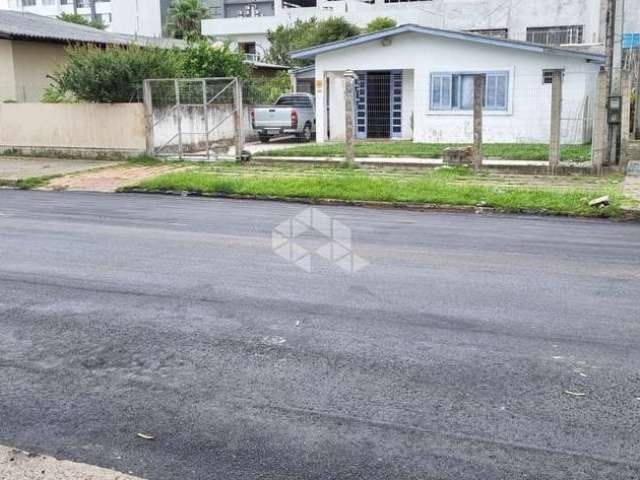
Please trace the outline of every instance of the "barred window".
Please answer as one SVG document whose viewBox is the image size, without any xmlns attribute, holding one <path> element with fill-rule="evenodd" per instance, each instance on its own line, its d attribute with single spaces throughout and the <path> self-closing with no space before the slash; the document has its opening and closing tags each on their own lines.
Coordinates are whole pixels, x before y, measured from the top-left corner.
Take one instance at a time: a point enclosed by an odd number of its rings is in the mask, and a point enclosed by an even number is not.
<svg viewBox="0 0 640 480">
<path fill-rule="evenodd" d="M 533 43 L 548 45 L 579 44 L 583 43 L 583 25 L 573 25 L 571 26 L 535 27 L 527 28 L 527 41 Z"/>
<path fill-rule="evenodd" d="M 431 110 L 458 110 L 467 111 L 473 109 L 474 84 L 474 78 L 478 73 L 432 73 L 431 78 Z M 483 105 L 486 110 L 505 111 L 508 105 L 509 72 L 488 72 L 483 74 L 486 79 Z"/>
</svg>

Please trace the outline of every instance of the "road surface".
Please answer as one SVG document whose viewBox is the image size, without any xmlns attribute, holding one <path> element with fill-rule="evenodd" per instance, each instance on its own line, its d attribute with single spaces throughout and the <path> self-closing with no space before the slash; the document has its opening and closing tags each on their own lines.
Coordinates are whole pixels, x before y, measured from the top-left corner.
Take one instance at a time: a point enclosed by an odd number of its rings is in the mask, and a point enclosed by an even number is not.
<svg viewBox="0 0 640 480">
<path fill-rule="evenodd" d="M 370 265 L 351 274 L 317 257 L 309 273 L 272 252 L 272 229 L 305 209 L 303 205 L 175 197 L 0 191 L 0 444 L 117 470 L 150 479 L 597 479 L 637 479 L 640 475 L 640 225 L 588 220 L 385 211 L 353 208 L 321 208 L 352 230 L 353 251 Z M 306 233 L 298 241 L 306 248 L 321 246 L 321 238 Z M 156 440 L 141 440 L 138 432 L 151 433 Z"/>
</svg>

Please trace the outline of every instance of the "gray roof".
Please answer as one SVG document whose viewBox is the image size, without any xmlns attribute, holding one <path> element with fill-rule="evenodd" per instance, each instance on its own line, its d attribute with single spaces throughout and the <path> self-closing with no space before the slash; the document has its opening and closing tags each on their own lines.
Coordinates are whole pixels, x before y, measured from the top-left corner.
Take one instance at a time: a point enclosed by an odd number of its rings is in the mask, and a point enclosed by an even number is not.
<svg viewBox="0 0 640 480">
<path fill-rule="evenodd" d="M 27 13 L 5 10 L 0 10 L 0 39 L 10 39 L 59 42 L 66 43 L 88 43 L 108 45 L 124 45 L 137 44 L 142 46 L 177 47 L 182 47 L 187 44 L 181 40 L 138 36 L 108 32 L 90 27 L 67 22 L 54 18 Z"/>
<path fill-rule="evenodd" d="M 316 55 L 344 48 L 358 45 L 405 33 L 414 33 L 477 43 L 482 44 L 516 49 L 539 53 L 574 57 L 598 63 L 604 63 L 605 56 L 586 52 L 519 41 L 501 39 L 472 33 L 425 27 L 413 24 L 406 24 L 376 32 L 356 36 L 343 40 L 328 43 L 296 51 L 290 53 L 291 58 L 297 59 L 306 58 L 314 58 Z"/>
</svg>

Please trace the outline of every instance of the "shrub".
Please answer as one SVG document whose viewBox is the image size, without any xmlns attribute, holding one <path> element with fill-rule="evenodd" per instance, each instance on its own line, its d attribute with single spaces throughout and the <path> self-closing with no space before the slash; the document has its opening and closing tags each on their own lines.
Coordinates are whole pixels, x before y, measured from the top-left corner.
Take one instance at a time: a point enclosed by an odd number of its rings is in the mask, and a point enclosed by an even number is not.
<svg viewBox="0 0 640 480">
<path fill-rule="evenodd" d="M 63 13 L 56 18 L 63 21 L 80 25 L 87 26 L 102 30 L 106 28 L 105 24 L 99 19 L 89 21 L 82 15 L 75 13 Z"/>
<path fill-rule="evenodd" d="M 372 33 L 377 31 L 395 27 L 397 23 L 393 18 L 387 17 L 377 17 L 368 23 L 365 29 L 367 33 Z"/>
<path fill-rule="evenodd" d="M 218 77 L 232 77 L 249 78 L 252 67 L 244 63 L 244 56 L 229 49 L 227 44 L 220 42 L 211 44 L 204 39 L 191 45 L 185 50 L 181 52 L 181 72 L 182 76 L 193 78 Z"/>
<path fill-rule="evenodd" d="M 71 95 L 80 101 L 108 103 L 142 101 L 142 80 L 149 78 L 170 78 L 179 76 L 181 65 L 180 53 L 178 51 L 151 47 L 142 48 L 137 46 L 123 47 L 109 47 L 105 49 L 89 46 L 83 47 L 71 47 L 67 49 L 68 62 L 59 69 L 54 76 L 54 87 L 61 97 Z"/>
</svg>

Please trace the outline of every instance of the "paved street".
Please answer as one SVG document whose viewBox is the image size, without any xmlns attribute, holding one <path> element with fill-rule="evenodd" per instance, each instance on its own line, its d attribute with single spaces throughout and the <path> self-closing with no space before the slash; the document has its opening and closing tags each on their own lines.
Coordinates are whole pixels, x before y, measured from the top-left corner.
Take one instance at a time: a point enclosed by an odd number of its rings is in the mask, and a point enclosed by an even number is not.
<svg viewBox="0 0 640 480">
<path fill-rule="evenodd" d="M 640 469 L 640 225 L 587 220 L 321 208 L 352 229 L 354 251 L 371 265 L 351 275 L 319 258 L 308 273 L 273 253 L 271 233 L 275 226 L 306 209 L 303 205 L 172 197 L 0 190 L 0 444 L 156 479 L 422 479 L 638 479 Z M 309 246 L 320 240 L 306 236 L 299 240 Z M 137 432 L 151 433 L 156 440 L 140 439 Z"/>
</svg>

